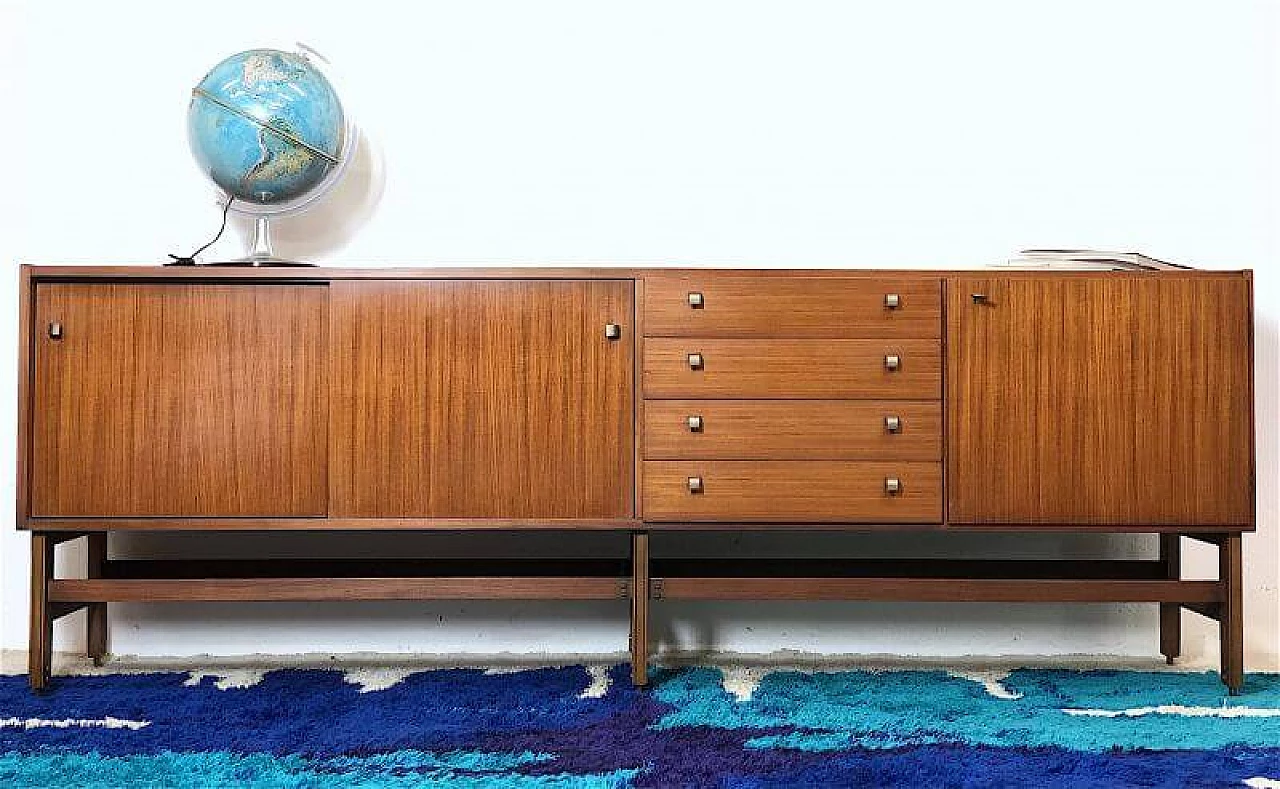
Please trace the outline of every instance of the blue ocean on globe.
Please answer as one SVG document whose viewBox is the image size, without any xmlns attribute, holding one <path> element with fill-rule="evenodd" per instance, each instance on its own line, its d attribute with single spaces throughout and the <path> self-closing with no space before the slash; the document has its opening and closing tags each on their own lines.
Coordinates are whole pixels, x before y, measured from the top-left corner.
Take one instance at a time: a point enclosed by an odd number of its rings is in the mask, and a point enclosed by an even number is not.
<svg viewBox="0 0 1280 789">
<path fill-rule="evenodd" d="M 267 49 L 254 49 L 234 55 L 217 64 L 194 89 L 188 113 L 189 144 L 200 167 L 220 188 L 238 200 L 261 205 L 284 205 L 308 196 L 338 164 L 345 145 L 346 127 L 342 105 L 329 80 L 302 55 Z"/>
</svg>

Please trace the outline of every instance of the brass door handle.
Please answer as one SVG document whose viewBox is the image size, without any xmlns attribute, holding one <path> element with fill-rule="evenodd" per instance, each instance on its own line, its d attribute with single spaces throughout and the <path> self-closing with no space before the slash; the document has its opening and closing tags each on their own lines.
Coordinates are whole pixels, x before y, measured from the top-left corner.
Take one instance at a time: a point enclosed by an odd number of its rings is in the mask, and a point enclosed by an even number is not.
<svg viewBox="0 0 1280 789">
<path fill-rule="evenodd" d="M 901 420 L 899 416 L 893 415 L 884 417 L 885 431 L 891 434 L 898 434 L 901 430 Z"/>
<path fill-rule="evenodd" d="M 604 331 L 605 337 L 610 340 L 615 340 L 621 338 L 621 328 L 619 324 L 613 323 L 606 323 Z"/>
<path fill-rule="evenodd" d="M 900 308 L 900 296 L 896 293 L 887 293 L 884 298 L 884 305 L 886 309 L 893 310 Z"/>
<path fill-rule="evenodd" d="M 698 352 L 688 354 L 687 360 L 690 369 L 699 370 L 703 368 L 704 364 L 703 355 Z"/>
<path fill-rule="evenodd" d="M 901 491 L 901 484 L 900 479 L 893 477 L 889 477 L 885 479 L 885 491 L 887 495 L 892 496 L 898 495 Z"/>
<path fill-rule="evenodd" d="M 703 418 L 699 415 L 691 415 L 687 417 L 687 427 L 690 432 L 701 432 L 703 429 Z"/>
<path fill-rule="evenodd" d="M 899 369 L 901 365 L 901 360 L 899 354 L 887 354 L 884 358 L 884 365 L 887 370 L 891 371 L 895 371 Z"/>
<path fill-rule="evenodd" d="M 48 324 L 47 332 L 50 339 L 59 340 L 63 338 L 63 327 L 61 323 L 57 321 L 53 321 Z"/>
<path fill-rule="evenodd" d="M 699 494 L 703 492 L 703 479 L 699 476 L 692 476 L 687 478 L 687 486 L 690 494 Z"/>
<path fill-rule="evenodd" d="M 696 309 L 704 306 L 704 298 L 702 292 L 689 292 L 687 298 L 689 307 Z"/>
</svg>

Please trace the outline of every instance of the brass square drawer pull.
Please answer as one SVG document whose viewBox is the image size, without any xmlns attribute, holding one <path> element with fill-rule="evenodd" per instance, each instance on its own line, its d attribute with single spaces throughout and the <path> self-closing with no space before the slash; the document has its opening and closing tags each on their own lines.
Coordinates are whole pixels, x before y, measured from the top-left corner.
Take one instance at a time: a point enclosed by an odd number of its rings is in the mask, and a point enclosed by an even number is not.
<svg viewBox="0 0 1280 789">
<path fill-rule="evenodd" d="M 901 418 L 895 415 L 885 416 L 885 431 L 892 434 L 897 434 L 901 432 Z"/>
<path fill-rule="evenodd" d="M 692 476 L 687 478 L 687 486 L 690 494 L 699 494 L 703 492 L 703 479 L 699 476 Z"/>
<path fill-rule="evenodd" d="M 895 477 L 887 477 L 885 480 L 885 491 L 887 495 L 892 496 L 898 495 L 901 491 L 901 482 L 899 478 Z"/>
<path fill-rule="evenodd" d="M 884 365 L 886 370 L 895 371 L 901 368 L 901 357 L 897 354 L 887 354 L 884 358 Z"/>
<path fill-rule="evenodd" d="M 621 328 L 619 324 L 613 323 L 607 323 L 605 326 L 605 337 L 611 340 L 615 340 L 621 338 Z"/>
<path fill-rule="evenodd" d="M 900 297 L 898 293 L 887 293 L 884 298 L 884 305 L 886 309 L 893 310 L 900 308 Z"/>
<path fill-rule="evenodd" d="M 687 417 L 687 426 L 689 431 L 696 433 L 703 431 L 703 418 L 699 415 L 691 415 Z"/>
<path fill-rule="evenodd" d="M 704 307 L 704 298 L 702 292 L 689 292 L 687 298 L 689 307 L 695 309 Z"/>
<path fill-rule="evenodd" d="M 702 354 L 698 352 L 693 353 L 689 353 L 687 359 L 689 368 L 693 370 L 701 370 L 704 366 L 704 359 Z"/>
</svg>

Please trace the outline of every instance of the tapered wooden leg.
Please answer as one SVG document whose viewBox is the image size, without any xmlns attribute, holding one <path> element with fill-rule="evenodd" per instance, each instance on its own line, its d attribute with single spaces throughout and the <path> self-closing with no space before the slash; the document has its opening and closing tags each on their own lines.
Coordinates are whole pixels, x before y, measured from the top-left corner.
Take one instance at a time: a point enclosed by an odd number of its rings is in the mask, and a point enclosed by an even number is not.
<svg viewBox="0 0 1280 789">
<path fill-rule="evenodd" d="M 633 685 L 644 688 L 648 681 L 647 663 L 648 659 L 648 621 L 650 590 L 649 536 L 647 532 L 635 532 L 632 536 L 631 636 L 630 642 Z"/>
<path fill-rule="evenodd" d="M 1181 606 L 1176 603 L 1161 603 L 1159 607 L 1160 625 L 1160 651 L 1171 665 L 1180 654 L 1181 632 Z M 1181 576 L 1181 565 L 1180 536 L 1175 534 L 1161 534 L 1159 538 L 1160 542 L 1160 560 L 1164 563 L 1167 579 L 1178 580 Z"/>
<path fill-rule="evenodd" d="M 87 620 L 87 653 L 96 666 L 101 666 L 108 651 L 108 611 L 106 602 L 90 603 L 86 606 Z M 86 575 L 89 579 L 102 578 L 106 563 L 108 541 L 106 532 L 88 534 L 87 570 Z"/>
<path fill-rule="evenodd" d="M 34 690 L 44 689 L 50 680 L 52 655 L 52 622 L 48 601 L 48 584 L 53 574 L 54 543 L 47 534 L 31 533 L 31 575 L 29 657 L 29 685 Z"/>
<path fill-rule="evenodd" d="M 1219 580 L 1225 584 L 1227 593 L 1220 609 L 1220 663 L 1222 680 L 1228 687 L 1232 695 L 1238 694 L 1244 683 L 1243 647 L 1242 570 L 1241 534 L 1224 535 L 1219 545 Z"/>
</svg>

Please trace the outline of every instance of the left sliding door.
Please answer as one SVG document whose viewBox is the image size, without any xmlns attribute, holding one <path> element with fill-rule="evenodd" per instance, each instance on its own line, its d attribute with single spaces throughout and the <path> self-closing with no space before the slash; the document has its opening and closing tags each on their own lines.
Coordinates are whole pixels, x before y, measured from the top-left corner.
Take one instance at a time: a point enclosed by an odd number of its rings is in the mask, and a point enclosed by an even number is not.
<svg viewBox="0 0 1280 789">
<path fill-rule="evenodd" d="M 36 286 L 33 343 L 30 480 L 31 515 L 35 517 L 157 517 L 324 516 L 327 508 L 327 423 L 326 352 L 328 290 L 325 284 L 85 283 L 41 283 Z"/>
</svg>

